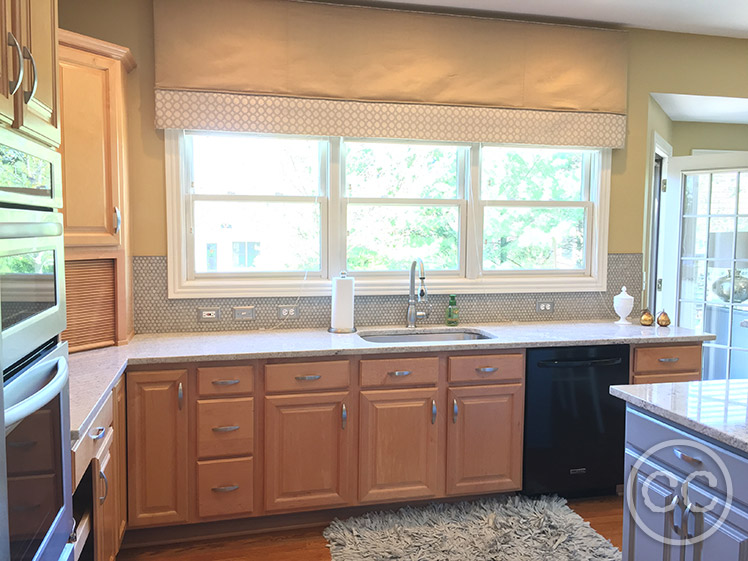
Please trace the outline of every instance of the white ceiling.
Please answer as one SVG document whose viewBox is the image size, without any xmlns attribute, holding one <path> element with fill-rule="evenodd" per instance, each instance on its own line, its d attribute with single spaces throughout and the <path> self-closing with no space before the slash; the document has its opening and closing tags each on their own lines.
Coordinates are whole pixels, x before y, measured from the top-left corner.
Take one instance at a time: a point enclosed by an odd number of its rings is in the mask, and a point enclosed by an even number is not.
<svg viewBox="0 0 748 561">
<path fill-rule="evenodd" d="M 721 97 L 677 94 L 659 93 L 653 93 L 652 96 L 671 120 L 678 121 L 748 124 L 748 99 L 742 98 Z"/>
<path fill-rule="evenodd" d="M 524 15 L 587 21 L 641 28 L 744 38 L 748 38 L 748 0 L 462 0 L 374 0 L 366 3 L 384 5 L 393 4 L 468 10 L 477 10 L 518 15 Z"/>
</svg>

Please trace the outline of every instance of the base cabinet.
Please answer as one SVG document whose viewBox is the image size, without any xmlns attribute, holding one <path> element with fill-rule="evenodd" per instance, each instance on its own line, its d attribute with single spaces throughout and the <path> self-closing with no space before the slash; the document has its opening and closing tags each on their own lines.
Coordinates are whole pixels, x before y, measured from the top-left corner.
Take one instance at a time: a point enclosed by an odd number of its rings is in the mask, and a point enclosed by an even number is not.
<svg viewBox="0 0 748 561">
<path fill-rule="evenodd" d="M 189 463 L 187 389 L 187 370 L 164 370 L 129 372 L 127 376 L 128 427 L 128 521 L 130 527 L 181 523 L 189 521 L 188 487 Z"/>
<path fill-rule="evenodd" d="M 355 502 L 355 459 L 356 425 L 350 391 L 313 394 L 268 396 L 265 401 L 265 509 L 269 512 L 341 506 Z"/>
<path fill-rule="evenodd" d="M 115 561 L 116 555 L 119 548 L 117 511 L 118 507 L 116 489 L 117 478 L 116 474 L 117 466 L 111 446 L 106 449 L 103 457 L 94 460 L 94 521 L 96 561 Z"/>
<path fill-rule="evenodd" d="M 404 499 L 436 497 L 443 494 L 443 481 L 440 477 L 440 461 L 443 457 L 444 444 L 441 432 L 438 402 L 439 397 L 437 388 L 416 388 L 412 389 L 374 390 L 361 392 L 360 401 L 361 427 L 359 465 L 359 499 L 361 503 L 393 501 Z"/>
</svg>

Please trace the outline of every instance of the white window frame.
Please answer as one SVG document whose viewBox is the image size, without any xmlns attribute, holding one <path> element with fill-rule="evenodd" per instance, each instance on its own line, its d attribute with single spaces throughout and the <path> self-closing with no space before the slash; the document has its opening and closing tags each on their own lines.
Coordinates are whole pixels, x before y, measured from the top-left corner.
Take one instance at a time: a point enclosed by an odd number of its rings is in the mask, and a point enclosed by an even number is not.
<svg viewBox="0 0 748 561">
<path fill-rule="evenodd" d="M 590 168 L 589 201 L 567 203 L 542 201 L 480 201 L 480 143 L 442 143 L 447 145 L 468 146 L 468 156 L 459 162 L 461 182 L 458 186 L 459 198 L 451 200 L 435 199 L 423 200 L 424 204 L 444 204 L 460 206 L 460 271 L 428 271 L 427 284 L 431 293 L 502 293 L 601 292 L 607 290 L 607 260 L 611 149 L 600 149 Z M 321 251 L 322 271 L 306 273 L 252 273 L 249 279 L 246 274 L 221 274 L 195 275 L 192 261 L 194 254 L 191 235 L 190 172 L 186 151 L 185 130 L 167 130 L 165 135 L 168 253 L 168 298 L 330 296 L 331 279 L 345 269 L 347 201 L 344 196 L 344 164 L 340 137 L 329 138 L 329 148 L 323 156 L 320 201 L 322 228 Z M 483 242 L 482 219 L 484 206 L 556 207 L 561 205 L 587 208 L 586 269 L 577 271 L 481 271 Z M 361 295 L 401 295 L 407 293 L 408 272 L 356 272 L 356 294 Z M 387 205 L 413 203 L 421 200 L 389 199 Z M 350 199 L 351 202 L 382 202 L 376 199 Z M 348 139 L 353 140 L 376 141 L 372 139 Z M 441 144 L 429 141 L 423 144 Z"/>
</svg>

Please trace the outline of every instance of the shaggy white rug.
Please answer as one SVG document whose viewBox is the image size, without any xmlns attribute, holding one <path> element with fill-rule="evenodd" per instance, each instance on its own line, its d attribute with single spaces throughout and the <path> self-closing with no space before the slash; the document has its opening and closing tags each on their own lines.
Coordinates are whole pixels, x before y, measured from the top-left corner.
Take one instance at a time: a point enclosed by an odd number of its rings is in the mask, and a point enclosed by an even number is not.
<svg viewBox="0 0 748 561">
<path fill-rule="evenodd" d="M 508 496 L 461 503 L 443 504 L 434 503 L 421 507 L 407 507 L 391 512 L 375 512 L 344 520 L 336 520 L 323 532 L 330 546 L 333 561 L 378 561 L 393 560 L 428 561 L 621 561 L 621 552 L 594 530 L 566 505 L 566 500 L 558 497 L 529 498 L 522 496 Z"/>
</svg>

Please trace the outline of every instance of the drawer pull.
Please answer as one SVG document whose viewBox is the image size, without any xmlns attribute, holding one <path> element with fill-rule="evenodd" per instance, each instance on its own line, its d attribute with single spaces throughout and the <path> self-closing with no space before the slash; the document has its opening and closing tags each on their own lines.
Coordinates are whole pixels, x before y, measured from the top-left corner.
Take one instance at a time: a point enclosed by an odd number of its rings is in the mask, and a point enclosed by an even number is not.
<svg viewBox="0 0 748 561">
<path fill-rule="evenodd" d="M 679 361 L 679 357 L 671 357 L 669 358 L 659 358 L 658 361 L 664 363 L 675 363 Z"/>
<path fill-rule="evenodd" d="M 106 433 L 106 427 L 100 426 L 101 427 L 96 427 L 93 431 L 89 433 L 89 437 L 93 440 L 98 440 L 104 437 Z"/>
<path fill-rule="evenodd" d="M 213 427 L 212 430 L 213 432 L 222 433 L 233 432 L 239 430 L 240 426 L 236 425 L 233 425 L 229 426 L 223 426 Z"/>
<path fill-rule="evenodd" d="M 303 375 L 301 376 L 295 376 L 296 381 L 313 381 L 321 379 L 321 375 Z"/>
<path fill-rule="evenodd" d="M 404 371 L 392 371 L 388 372 L 388 375 L 398 377 L 402 377 L 407 376 L 412 374 L 412 371 L 406 370 L 402 370 Z"/>
<path fill-rule="evenodd" d="M 235 491 L 239 489 L 239 485 L 226 485 L 228 486 L 223 486 L 213 487 L 212 490 L 214 492 L 221 493 L 225 493 Z"/>
<path fill-rule="evenodd" d="M 700 466 L 703 464 L 702 460 L 689 455 L 677 448 L 675 448 L 674 453 L 676 457 L 694 466 Z"/>
<path fill-rule="evenodd" d="M 214 380 L 213 379 L 212 384 L 216 386 L 228 386 L 235 385 L 240 383 L 240 380 L 236 379 L 227 379 L 225 380 Z"/>
<path fill-rule="evenodd" d="M 479 373 L 494 373 L 498 371 L 498 367 L 478 367 L 474 369 L 476 370 L 475 371 Z"/>
</svg>

